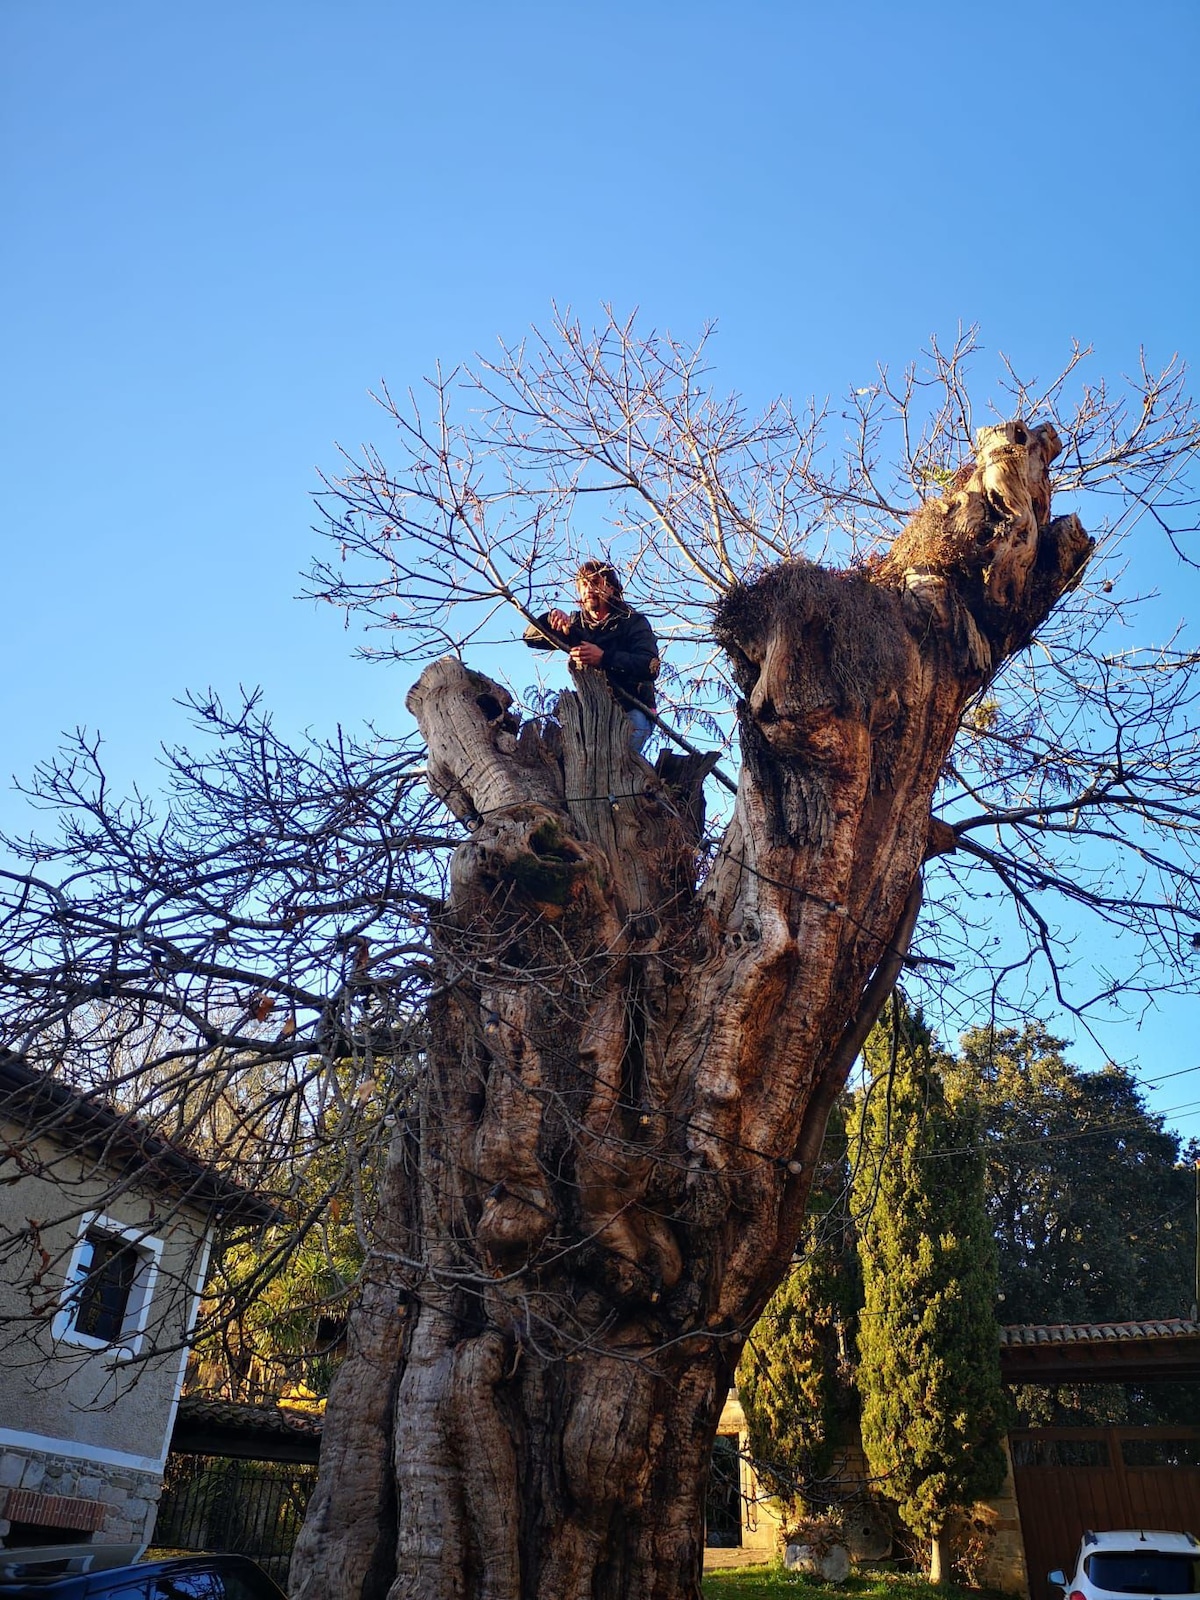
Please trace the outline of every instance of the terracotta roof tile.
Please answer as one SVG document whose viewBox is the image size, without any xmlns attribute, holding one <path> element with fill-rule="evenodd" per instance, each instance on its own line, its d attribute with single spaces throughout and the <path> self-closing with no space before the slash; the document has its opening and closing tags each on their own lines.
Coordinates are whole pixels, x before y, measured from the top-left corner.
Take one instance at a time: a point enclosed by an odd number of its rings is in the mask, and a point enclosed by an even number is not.
<svg viewBox="0 0 1200 1600">
<path fill-rule="evenodd" d="M 321 1415 L 277 1406 L 259 1406 L 210 1398 L 200 1395 L 184 1395 L 179 1402 L 179 1417 L 185 1421 L 260 1433 L 265 1432 L 282 1435 L 295 1435 L 317 1439 L 321 1438 L 323 1419 Z"/>
<path fill-rule="evenodd" d="M 186 1199 L 227 1214 L 262 1223 L 283 1223 L 287 1217 L 271 1199 L 249 1190 L 197 1155 L 167 1140 L 131 1114 L 120 1112 L 95 1094 L 78 1089 L 32 1067 L 16 1054 L 0 1049 L 0 1114 L 66 1148 L 83 1148 L 115 1170 L 136 1171 L 148 1179 L 165 1184 Z"/>
<path fill-rule="evenodd" d="M 1170 1319 L 1090 1324 L 1012 1325 L 1000 1328 L 1000 1348 L 1050 1344 L 1084 1344 L 1154 1339 L 1159 1338 L 1200 1337 L 1200 1321 L 1180 1318 Z"/>
</svg>

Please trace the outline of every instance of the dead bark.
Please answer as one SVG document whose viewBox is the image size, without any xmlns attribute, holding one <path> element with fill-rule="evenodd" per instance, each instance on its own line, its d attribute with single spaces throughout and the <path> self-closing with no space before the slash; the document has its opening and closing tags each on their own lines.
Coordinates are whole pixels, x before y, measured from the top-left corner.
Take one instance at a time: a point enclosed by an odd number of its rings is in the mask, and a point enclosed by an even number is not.
<svg viewBox="0 0 1200 1600">
<path fill-rule="evenodd" d="M 449 658 L 426 670 L 409 700 L 428 742 L 430 784 L 472 831 L 454 858 L 450 896 L 436 929 L 441 968 L 411 1201 L 410 1248 L 386 1255 L 394 1299 L 405 1302 L 399 1375 L 375 1358 L 349 1361 L 331 1403 L 320 1490 L 294 1566 L 295 1592 L 310 1600 L 387 1594 L 390 1600 L 693 1600 L 700 1595 L 704 1485 L 718 1414 L 741 1343 L 790 1258 L 830 1107 L 902 963 L 917 914 L 921 860 L 954 842 L 930 827 L 931 797 L 966 703 L 1076 579 L 1092 546 L 1073 517 L 1049 521 L 1050 432 L 1014 423 L 981 436 L 979 463 L 949 499 L 924 508 L 876 571 L 841 573 L 790 563 L 729 594 L 716 621 L 740 681 L 743 765 L 734 813 L 705 881 L 697 883 L 698 771 L 666 758 L 655 773 L 627 750 L 625 718 L 595 672 L 562 698 L 554 737 L 518 726 L 503 690 Z M 375 1483 L 383 1460 L 378 1414 L 392 1405 L 394 1501 L 347 1470 L 356 1428 Z M 377 1525 L 365 1527 L 358 1500 L 378 1492 Z M 381 1540 L 395 1545 L 386 1580 L 378 1556 Z"/>
</svg>

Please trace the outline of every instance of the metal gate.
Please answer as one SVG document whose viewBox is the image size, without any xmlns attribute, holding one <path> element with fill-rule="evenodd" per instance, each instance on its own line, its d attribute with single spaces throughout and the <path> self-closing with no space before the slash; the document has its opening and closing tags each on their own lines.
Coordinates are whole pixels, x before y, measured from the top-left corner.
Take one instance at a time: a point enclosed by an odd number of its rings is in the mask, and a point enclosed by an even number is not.
<svg viewBox="0 0 1200 1600">
<path fill-rule="evenodd" d="M 316 1465 L 222 1457 L 179 1454 L 169 1455 L 153 1538 L 154 1546 L 188 1550 L 230 1552 L 247 1555 L 257 1561 L 280 1585 L 285 1587 L 290 1556 L 317 1476 Z"/>
<path fill-rule="evenodd" d="M 719 1434 L 714 1442 L 706 1500 L 706 1547 L 738 1547 L 742 1541 L 741 1464 L 738 1435 Z"/>
<path fill-rule="evenodd" d="M 1031 1600 L 1062 1600 L 1061 1592 L 1047 1584 L 1046 1573 L 1056 1567 L 1069 1571 L 1085 1530 L 1140 1528 L 1200 1533 L 1200 1428 L 1043 1429 L 1016 1431 L 1009 1436 Z"/>
</svg>

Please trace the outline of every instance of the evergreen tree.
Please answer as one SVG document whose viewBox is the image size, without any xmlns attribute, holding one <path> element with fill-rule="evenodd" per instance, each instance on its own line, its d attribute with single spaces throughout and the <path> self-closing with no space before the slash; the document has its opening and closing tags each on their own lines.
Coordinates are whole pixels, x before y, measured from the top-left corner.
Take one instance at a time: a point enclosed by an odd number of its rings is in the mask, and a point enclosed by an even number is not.
<svg viewBox="0 0 1200 1600">
<path fill-rule="evenodd" d="M 356 1039 L 345 1032 L 337 1041 L 345 1051 L 330 1074 L 335 1094 L 307 1120 L 304 1143 L 283 1154 L 274 1177 L 278 1192 L 286 1193 L 293 1222 L 229 1242 L 215 1257 L 202 1308 L 201 1326 L 207 1330 L 193 1352 L 186 1381 L 190 1391 L 253 1404 L 323 1404 L 343 1354 L 347 1320 L 359 1293 L 365 1257 L 375 1220 L 365 1197 L 376 1194 L 397 1111 L 406 1113 L 414 1080 L 414 1055 L 398 1051 L 387 1059 L 376 1053 L 368 1012 L 362 1007 Z M 220 1164 L 222 1151 L 214 1139 L 208 1158 Z"/>
<path fill-rule="evenodd" d="M 949 1103 L 929 1032 L 893 998 L 864 1051 L 870 1079 L 857 1101 L 850 1134 L 864 1296 L 859 1338 L 863 1446 L 869 1466 L 913 1532 L 931 1541 L 931 1577 L 940 1582 L 943 1570 L 941 1537 L 950 1512 L 998 1489 L 1004 1476 L 1002 1440 L 1008 1412 L 999 1374 L 995 1250 L 985 1209 L 977 1114 L 968 1100 Z"/>
<path fill-rule="evenodd" d="M 821 1503 L 821 1479 L 829 1473 L 835 1447 L 846 1440 L 858 1404 L 852 1384 L 854 1326 L 861 1293 L 848 1199 L 849 1180 L 844 1115 L 835 1112 L 823 1147 L 821 1168 L 792 1268 L 771 1298 L 747 1342 L 735 1374 L 738 1392 L 746 1418 L 751 1452 L 761 1483 L 787 1505 Z"/>
<path fill-rule="evenodd" d="M 1117 1065 L 1087 1073 L 1063 1059 L 1064 1042 L 1035 1020 L 1021 1029 L 977 1029 L 963 1036 L 961 1057 L 948 1069 L 950 1082 L 978 1101 L 985 1135 L 987 1204 L 998 1248 L 1001 1320 L 1008 1323 L 1058 1323 L 1139 1320 L 1188 1315 L 1194 1295 L 1194 1172 L 1182 1160 L 1179 1137 L 1148 1111 L 1133 1075 Z M 1199 1387 L 1175 1383 L 1152 1386 L 1085 1385 L 1022 1387 L 1015 1396 L 1022 1424 L 1192 1421 Z"/>
<path fill-rule="evenodd" d="M 963 1036 L 961 1057 L 951 1070 L 952 1083 L 973 1089 L 986 1133 L 988 1205 L 997 1242 L 1004 1321 L 1030 1323 L 1134 1320 L 1187 1315 L 1194 1294 L 1192 1233 L 1193 1175 L 1181 1165 L 1179 1138 L 1147 1109 L 1132 1074 L 1112 1064 L 1098 1072 L 1084 1072 L 1063 1059 L 1064 1042 L 1033 1021 L 1022 1029 L 978 1029 Z"/>
</svg>

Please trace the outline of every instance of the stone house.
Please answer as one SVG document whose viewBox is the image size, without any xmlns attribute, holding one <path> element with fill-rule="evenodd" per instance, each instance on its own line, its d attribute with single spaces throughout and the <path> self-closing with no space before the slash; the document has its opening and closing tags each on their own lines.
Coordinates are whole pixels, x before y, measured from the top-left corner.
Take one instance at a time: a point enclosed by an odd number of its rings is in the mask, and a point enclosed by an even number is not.
<svg viewBox="0 0 1200 1600">
<path fill-rule="evenodd" d="M 93 1095 L 73 1089 L 0 1053 L 0 1547 L 65 1542 L 144 1543 L 153 1525 L 192 1332 L 216 1229 L 232 1222 L 258 1227 L 281 1220 L 276 1208 Z"/>
</svg>

